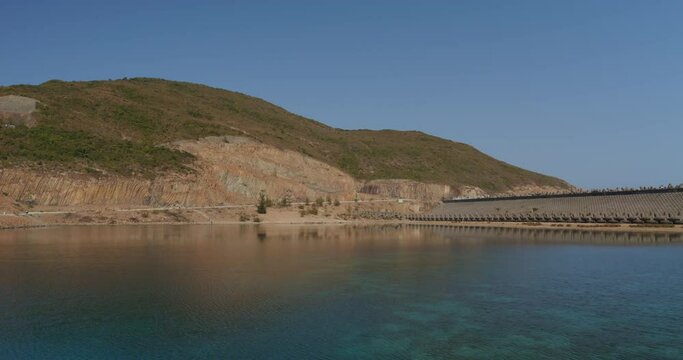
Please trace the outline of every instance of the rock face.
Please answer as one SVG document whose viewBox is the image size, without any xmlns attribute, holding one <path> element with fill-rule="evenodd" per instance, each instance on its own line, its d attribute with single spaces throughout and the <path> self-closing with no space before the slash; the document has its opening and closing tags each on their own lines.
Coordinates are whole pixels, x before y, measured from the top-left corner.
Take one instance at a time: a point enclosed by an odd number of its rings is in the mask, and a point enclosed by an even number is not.
<svg viewBox="0 0 683 360">
<path fill-rule="evenodd" d="M 0 96 L 0 126 L 25 126 L 30 127 L 35 126 L 35 120 L 32 115 L 36 108 L 38 101 L 34 99 L 26 97 L 12 95 Z"/>
<path fill-rule="evenodd" d="M 472 186 L 464 186 L 457 190 L 459 190 L 456 196 L 460 197 L 469 198 L 474 198 L 486 196 L 487 194 L 485 191 L 478 187 Z"/>
<path fill-rule="evenodd" d="M 98 178 L 82 174 L 72 173 L 41 173 L 33 170 L 23 169 L 2 169 L 0 173 L 0 189 L 9 196 L 27 204 L 63 206 L 82 205 L 145 205 L 182 203 L 195 194 L 194 188 L 201 186 L 199 183 L 192 185 L 189 178 L 178 177 L 174 179 L 166 178 L 151 180 L 134 178 L 108 177 Z"/>
<path fill-rule="evenodd" d="M 199 159 L 200 173 L 211 179 L 224 191 L 235 194 L 251 201 L 256 198 L 261 190 L 265 190 L 270 197 L 278 199 L 286 196 L 295 199 L 314 198 L 327 195 L 341 199 L 352 199 L 356 190 L 356 182 L 352 177 L 338 169 L 295 151 L 285 150 L 253 141 L 246 137 L 224 136 L 220 137 L 210 137 L 197 141 L 178 141 L 171 146 L 191 153 Z"/>
<path fill-rule="evenodd" d="M 435 184 L 429 184 L 410 180 L 394 179 L 388 179 L 386 180 L 374 180 L 363 183 L 360 187 L 358 192 L 363 194 L 374 195 L 385 198 L 396 198 L 411 199 L 423 201 L 440 201 L 443 197 L 447 197 L 452 191 L 451 187 L 447 185 Z"/>
<path fill-rule="evenodd" d="M 0 169 L 0 191 L 9 197 L 29 204 L 63 206 L 103 205 L 114 206 L 149 205 L 153 206 L 170 205 L 197 206 L 252 203 L 262 189 L 271 197 L 276 200 L 285 196 L 295 200 L 328 196 L 341 199 L 352 199 L 356 189 L 356 181 L 340 170 L 296 152 L 279 149 L 243 138 L 233 137 L 211 137 L 196 141 L 180 141 L 169 146 L 193 153 L 197 158 L 194 174 L 168 174 L 151 179 L 110 176 L 95 177 L 78 173 L 47 173 L 21 168 Z"/>
<path fill-rule="evenodd" d="M 518 186 L 509 191 L 502 193 L 506 195 L 522 196 L 526 195 L 543 194 L 553 194 L 566 193 L 570 191 L 576 189 L 572 186 L 568 188 L 569 189 L 552 186 L 525 185 L 521 186 Z"/>
<path fill-rule="evenodd" d="M 286 197 L 291 200 L 314 199 L 318 197 L 329 197 L 341 200 L 353 200 L 359 193 L 362 197 L 399 198 L 435 203 L 446 197 L 460 196 L 477 197 L 487 194 L 477 187 L 465 187 L 454 189 L 447 185 L 422 183 L 416 181 L 395 179 L 358 182 L 342 171 L 298 152 L 276 148 L 244 137 L 222 136 L 175 142 L 166 146 L 195 154 L 194 174 L 164 174 L 153 179 L 107 175 L 96 177 L 88 174 L 68 172 L 63 173 L 47 172 L 26 168 L 12 168 L 0 169 L 0 194 L 12 201 L 16 200 L 25 205 L 76 206 L 167 206 L 171 205 L 192 206 L 209 206 L 231 204 L 252 204 L 262 189 L 275 201 Z M 510 194 L 548 193 L 563 190 L 550 187 L 526 186 L 510 190 Z"/>
<path fill-rule="evenodd" d="M 412 199 L 427 202 L 437 202 L 445 198 L 461 197 L 470 198 L 484 197 L 490 194 L 480 188 L 472 186 L 464 186 L 455 188 L 448 185 L 438 184 L 431 184 L 408 180 L 394 179 L 388 179 L 386 180 L 375 180 L 362 183 L 359 187 L 358 192 L 362 194 L 374 195 L 384 198 L 395 198 Z M 568 191 L 561 188 L 549 186 L 525 185 L 526 186 L 516 187 L 504 193 L 506 195 L 524 195 L 550 193 L 560 193 Z"/>
<path fill-rule="evenodd" d="M 21 210 L 20 206 L 19 206 L 9 197 L 1 193 L 0 194 L 0 214 L 13 213 L 17 212 Z"/>
</svg>

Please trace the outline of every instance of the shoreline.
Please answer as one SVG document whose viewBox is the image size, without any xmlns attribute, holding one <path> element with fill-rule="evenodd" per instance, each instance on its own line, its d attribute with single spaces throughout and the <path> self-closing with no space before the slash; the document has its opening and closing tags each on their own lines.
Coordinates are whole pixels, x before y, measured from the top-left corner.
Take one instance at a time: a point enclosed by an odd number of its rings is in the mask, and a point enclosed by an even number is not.
<svg viewBox="0 0 683 360">
<path fill-rule="evenodd" d="M 142 222 L 92 223 L 52 223 L 5 225 L 0 222 L 0 230 L 11 230 L 73 226 L 124 226 L 193 225 L 284 225 L 309 226 L 334 225 L 366 226 L 389 225 L 410 225 L 443 227 L 484 228 L 497 228 L 539 230 L 561 230 L 614 232 L 629 233 L 683 233 L 683 225 L 656 225 L 652 226 L 628 224 L 596 224 L 574 223 L 536 223 L 532 224 L 524 223 L 498 222 L 459 222 L 425 221 L 387 220 L 374 220 L 366 219 L 358 220 L 326 219 L 311 219 L 300 221 L 287 220 L 277 221 L 262 221 L 258 222 L 248 221 L 176 221 Z"/>
</svg>

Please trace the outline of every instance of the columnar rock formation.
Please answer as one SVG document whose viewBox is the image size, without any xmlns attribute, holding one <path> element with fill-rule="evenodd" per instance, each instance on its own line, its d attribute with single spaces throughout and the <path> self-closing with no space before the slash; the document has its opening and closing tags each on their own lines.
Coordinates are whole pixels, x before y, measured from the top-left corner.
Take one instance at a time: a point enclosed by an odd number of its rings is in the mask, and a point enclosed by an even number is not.
<svg viewBox="0 0 683 360">
<path fill-rule="evenodd" d="M 39 205 L 72 206 L 95 205 L 123 206 L 136 205 L 166 206 L 170 205 L 191 206 L 203 206 L 246 203 L 252 203 L 260 191 L 264 190 L 272 198 L 277 199 L 287 196 L 293 199 L 324 197 L 328 196 L 343 199 L 352 199 L 356 190 L 356 181 L 338 169 L 294 151 L 284 150 L 238 137 L 212 137 L 194 141 L 179 141 L 169 146 L 189 152 L 198 157 L 193 174 L 169 174 L 152 179 L 109 175 L 95 176 L 88 174 L 68 172 L 56 173 L 20 168 L 0 169 L 0 191 L 8 197 L 27 203 Z"/>
</svg>

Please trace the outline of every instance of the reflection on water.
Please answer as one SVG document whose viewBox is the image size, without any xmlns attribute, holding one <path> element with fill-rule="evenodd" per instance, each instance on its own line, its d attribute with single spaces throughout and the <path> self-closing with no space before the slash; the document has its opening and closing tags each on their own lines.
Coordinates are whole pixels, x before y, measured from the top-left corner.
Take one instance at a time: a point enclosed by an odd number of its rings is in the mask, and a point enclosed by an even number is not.
<svg viewBox="0 0 683 360">
<path fill-rule="evenodd" d="M 683 233 L 651 232 L 631 232 L 575 229 L 561 229 L 507 228 L 500 227 L 472 226 L 426 225 L 407 225 L 407 227 L 415 226 L 421 229 L 430 229 L 434 232 L 455 241 L 465 239 L 478 241 L 495 242 L 535 243 L 539 244 L 556 243 L 601 244 L 612 244 L 633 245 L 656 244 L 679 243 L 683 242 Z"/>
<path fill-rule="evenodd" d="M 683 246 L 682 234 L 458 227 L 417 225 L 352 227 L 348 226 L 186 226 L 63 227 L 0 232 L 0 358 L 329 358 L 337 359 L 380 358 L 556 358 L 600 356 L 620 358 L 683 358 Z"/>
</svg>

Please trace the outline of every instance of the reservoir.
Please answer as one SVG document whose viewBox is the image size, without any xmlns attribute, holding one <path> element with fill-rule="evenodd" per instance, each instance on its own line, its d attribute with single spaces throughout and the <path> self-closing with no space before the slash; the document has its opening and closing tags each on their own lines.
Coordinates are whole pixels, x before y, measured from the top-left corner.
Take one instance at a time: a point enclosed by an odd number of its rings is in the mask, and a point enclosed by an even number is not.
<svg viewBox="0 0 683 360">
<path fill-rule="evenodd" d="M 345 226 L 341 225 L 124 225 L 120 226 L 73 226 L 0 231 L 0 359 L 433 359 L 557 359 L 618 358 L 683 359 L 683 234 L 487 228 L 416 225 Z"/>
</svg>

